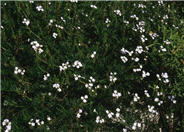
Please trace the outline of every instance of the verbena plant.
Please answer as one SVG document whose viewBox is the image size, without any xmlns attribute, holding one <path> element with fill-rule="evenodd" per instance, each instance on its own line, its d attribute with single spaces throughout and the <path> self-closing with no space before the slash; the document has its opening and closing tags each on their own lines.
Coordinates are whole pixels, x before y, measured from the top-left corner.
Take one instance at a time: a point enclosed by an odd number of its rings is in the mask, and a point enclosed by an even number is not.
<svg viewBox="0 0 184 132">
<path fill-rule="evenodd" d="M 182 2 L 165 2 L 161 1 L 155 2 L 94 2 L 66 1 L 51 2 L 47 1 L 43 2 L 30 1 L 28 2 L 1 2 L 2 15 L 1 20 L 1 34 L 2 68 L 1 72 L 2 78 L 1 99 L 2 97 L 1 128 L 4 131 L 22 132 L 39 131 L 64 132 L 72 131 L 76 132 L 89 131 L 111 131 L 116 132 L 141 131 L 150 132 L 154 131 L 171 132 L 176 131 L 180 132 L 184 130 L 184 30 L 183 26 L 184 22 L 183 16 L 184 10 L 184 6 Z"/>
</svg>

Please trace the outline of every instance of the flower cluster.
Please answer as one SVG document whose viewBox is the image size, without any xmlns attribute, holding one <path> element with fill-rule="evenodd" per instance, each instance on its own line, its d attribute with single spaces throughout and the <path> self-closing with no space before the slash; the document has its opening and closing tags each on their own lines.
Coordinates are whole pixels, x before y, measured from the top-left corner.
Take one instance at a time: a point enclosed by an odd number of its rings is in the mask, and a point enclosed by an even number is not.
<svg viewBox="0 0 184 132">
<path fill-rule="evenodd" d="M 120 16 L 122 15 L 120 10 L 114 10 L 114 14 L 115 13 Z"/>
<path fill-rule="evenodd" d="M 176 101 L 175 96 L 171 95 L 173 96 L 168 96 L 168 100 L 169 98 L 175 105 Z"/>
<path fill-rule="evenodd" d="M 129 59 L 125 56 L 122 56 L 120 57 L 123 62 L 126 63 L 128 60 Z"/>
<path fill-rule="evenodd" d="M 136 23 L 136 27 L 133 27 L 132 29 L 137 32 L 138 31 L 141 33 L 145 32 L 145 22 L 144 21 L 140 21 L 137 25 Z"/>
<path fill-rule="evenodd" d="M 158 113 L 154 108 L 156 107 L 148 105 L 148 111 L 154 114 L 158 115 Z"/>
<path fill-rule="evenodd" d="M 79 118 L 81 117 L 82 109 L 79 109 L 76 117 Z"/>
<path fill-rule="evenodd" d="M 134 62 L 139 62 L 140 59 L 137 57 L 136 58 L 132 58 L 132 60 L 136 61 Z"/>
<path fill-rule="evenodd" d="M 144 36 L 146 35 L 141 35 L 141 40 L 143 44 L 146 40 L 149 40 Z"/>
<path fill-rule="evenodd" d="M 43 51 L 42 47 L 44 46 L 42 45 L 40 45 L 37 41 L 33 41 L 30 43 L 32 46 L 32 47 L 35 51 L 37 53 L 41 54 Z"/>
<path fill-rule="evenodd" d="M 168 74 L 166 73 L 162 73 L 161 76 L 158 74 L 156 74 L 157 77 L 159 81 L 163 80 L 164 83 L 169 83 Z M 161 79 L 161 77 L 162 77 L 162 78 Z"/>
<path fill-rule="evenodd" d="M 143 51 L 144 53 L 143 47 L 141 46 L 137 46 L 135 50 L 136 53 L 141 54 Z"/>
<path fill-rule="evenodd" d="M 113 91 L 112 96 L 118 99 L 118 98 L 122 96 L 123 95 L 119 92 L 116 91 L 118 90 L 114 90 L 114 93 Z"/>
<path fill-rule="evenodd" d="M 51 18 L 48 25 L 51 26 L 53 24 L 54 20 L 52 19 Z"/>
<path fill-rule="evenodd" d="M 86 79 L 80 75 L 74 74 L 74 78 L 76 81 L 81 78 Z"/>
<path fill-rule="evenodd" d="M 135 15 L 131 15 L 130 18 L 132 18 L 138 20 L 140 19 L 134 14 Z"/>
<path fill-rule="evenodd" d="M 139 123 L 135 121 L 132 126 L 132 130 L 136 130 L 138 128 L 136 127 L 141 128 L 141 123 Z"/>
<path fill-rule="evenodd" d="M 108 118 L 112 118 L 114 114 L 114 113 L 108 110 L 106 110 L 106 115 L 107 113 Z"/>
<path fill-rule="evenodd" d="M 65 24 L 66 22 L 66 21 L 62 16 L 61 19 Z"/>
<path fill-rule="evenodd" d="M 136 102 L 139 100 L 140 100 L 140 98 L 136 92 L 134 95 L 133 101 Z"/>
<path fill-rule="evenodd" d="M 43 13 L 44 10 L 42 6 L 40 5 L 35 8 L 39 11 L 42 11 Z"/>
<path fill-rule="evenodd" d="M 157 103 L 158 103 L 159 107 L 162 103 L 163 105 L 163 101 L 161 100 L 157 97 L 153 100 Z M 160 96 L 160 95 L 159 94 L 159 96 Z"/>
<path fill-rule="evenodd" d="M 170 45 L 171 44 L 169 40 L 168 39 L 163 42 L 167 45 Z"/>
<path fill-rule="evenodd" d="M 129 21 L 125 20 L 123 21 L 127 26 L 129 23 Z"/>
<path fill-rule="evenodd" d="M 143 69 L 142 74 L 143 79 L 144 78 L 151 75 L 150 74 L 149 72 L 145 72 Z"/>
<path fill-rule="evenodd" d="M 89 95 L 84 95 L 86 96 L 81 96 L 81 100 L 85 103 L 87 102 L 88 96 Z"/>
<path fill-rule="evenodd" d="M 29 20 L 25 18 L 24 18 L 22 22 L 24 24 L 28 26 L 30 24 L 30 20 Z"/>
<path fill-rule="evenodd" d="M 58 34 L 54 32 L 52 36 L 54 37 L 52 38 L 56 38 L 58 35 Z"/>
<path fill-rule="evenodd" d="M 164 48 L 161 44 L 160 48 L 162 52 L 166 52 L 167 51 L 166 48 Z M 160 52 L 160 50 L 157 51 Z"/>
<path fill-rule="evenodd" d="M 107 18 L 106 18 L 105 22 L 107 25 L 108 28 L 110 25 L 109 23 L 112 22 Z"/>
<path fill-rule="evenodd" d="M 35 122 L 34 119 L 30 119 L 30 121 L 28 123 L 29 125 L 34 126 L 38 125 L 39 126 L 44 124 L 44 121 L 42 121 L 39 119 L 35 119 Z"/>
<path fill-rule="evenodd" d="M 70 65 L 68 61 L 66 63 L 62 63 L 61 67 L 60 65 L 59 67 L 60 71 L 65 71 L 66 69 L 70 67 Z"/>
<path fill-rule="evenodd" d="M 9 119 L 4 119 L 3 123 L 2 121 L 2 126 L 5 126 L 5 130 L 6 128 L 5 132 L 7 132 L 11 131 L 11 121 L 10 123 Z"/>
<path fill-rule="evenodd" d="M 77 60 L 76 60 L 72 66 L 77 68 L 78 69 L 83 66 L 81 62 Z"/>
<path fill-rule="evenodd" d="M 50 74 L 48 72 L 45 76 L 44 74 L 43 80 L 47 80 L 48 78 L 49 76 L 50 78 Z"/>
<path fill-rule="evenodd" d="M 57 28 L 64 29 L 64 27 L 60 25 L 55 24 L 57 25 L 55 25 Z M 53 37 L 54 37 L 54 36 L 53 35 Z"/>
<path fill-rule="evenodd" d="M 74 2 L 77 3 L 79 1 L 77 0 L 70 0 L 70 2 Z"/>
<path fill-rule="evenodd" d="M 96 119 L 96 123 L 100 123 L 101 124 L 105 122 L 106 121 L 102 118 L 99 117 L 101 116 L 97 116 Z"/>
<path fill-rule="evenodd" d="M 56 88 L 58 92 L 61 92 L 62 91 L 59 84 L 58 83 L 54 83 L 56 84 L 53 84 L 53 88 Z"/>
<path fill-rule="evenodd" d="M 111 71 L 109 78 L 110 82 L 114 82 L 114 84 L 117 80 L 117 77 L 114 77 L 118 74 L 116 72 L 112 73 Z"/>
<path fill-rule="evenodd" d="M 150 97 L 150 96 L 147 90 L 144 90 L 145 95 L 148 97 Z"/>
<path fill-rule="evenodd" d="M 140 4 L 139 3 L 138 8 L 146 8 L 146 5 L 142 4 Z"/>
<path fill-rule="evenodd" d="M 96 54 L 96 51 L 95 51 L 91 54 L 91 58 L 94 58 Z"/>
<path fill-rule="evenodd" d="M 154 32 L 150 31 L 149 34 L 153 40 L 157 37 L 158 37 L 160 36 L 156 33 L 152 33 Z"/>
<path fill-rule="evenodd" d="M 134 67 L 133 72 L 140 72 L 142 70 L 143 66 L 141 65 L 139 65 L 139 68 L 135 68 Z"/>
<path fill-rule="evenodd" d="M 90 5 L 91 8 L 97 9 L 97 6 L 95 5 Z"/>
<path fill-rule="evenodd" d="M 85 87 L 89 89 L 90 90 L 91 90 L 93 86 L 93 82 L 94 84 L 96 80 L 91 76 L 90 77 L 88 81 L 89 82 L 85 84 Z"/>
<path fill-rule="evenodd" d="M 132 51 L 129 51 L 124 48 L 123 48 L 120 50 L 122 54 L 128 54 L 129 56 L 133 56 L 131 55 L 135 52 Z"/>
<path fill-rule="evenodd" d="M 17 67 L 15 67 L 14 74 L 18 74 L 21 73 L 19 74 L 24 75 L 25 71 L 25 69 L 21 69 Z"/>
</svg>

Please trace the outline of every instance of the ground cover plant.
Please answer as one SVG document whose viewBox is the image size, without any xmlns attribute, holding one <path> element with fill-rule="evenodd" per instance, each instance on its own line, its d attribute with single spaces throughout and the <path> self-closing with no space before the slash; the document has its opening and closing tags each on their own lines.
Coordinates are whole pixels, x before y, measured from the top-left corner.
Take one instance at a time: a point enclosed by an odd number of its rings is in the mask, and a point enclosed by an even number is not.
<svg viewBox="0 0 184 132">
<path fill-rule="evenodd" d="M 99 2 L 93 1 L 89 2 L 73 1 L 38 1 L 16 2 L 10 1 L 1 3 L 1 51 L 2 65 L 1 74 L 2 78 L 1 97 L 1 130 L 8 132 L 43 132 L 47 131 L 54 132 L 128 132 L 134 131 L 139 132 L 172 132 L 176 131 L 180 132 L 184 131 L 184 26 L 184 6 L 183 2 L 177 2 L 155 1 L 149 2 L 145 1 L 133 2 L 124 1 L 114 2 Z"/>
</svg>

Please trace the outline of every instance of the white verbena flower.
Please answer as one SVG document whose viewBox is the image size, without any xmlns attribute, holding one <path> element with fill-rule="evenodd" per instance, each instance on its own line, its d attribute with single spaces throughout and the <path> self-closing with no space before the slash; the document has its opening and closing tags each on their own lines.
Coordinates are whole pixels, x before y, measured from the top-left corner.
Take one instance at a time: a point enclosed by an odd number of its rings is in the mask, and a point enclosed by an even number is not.
<svg viewBox="0 0 184 132">
<path fill-rule="evenodd" d="M 42 11 L 43 13 L 44 10 L 42 6 L 40 5 L 35 8 L 39 11 Z"/>
<path fill-rule="evenodd" d="M 30 23 L 30 21 L 28 19 L 24 18 L 22 22 L 24 24 L 28 26 Z"/>
<path fill-rule="evenodd" d="M 129 59 L 125 56 L 122 56 L 120 57 L 123 62 L 126 63 L 128 60 Z"/>
<path fill-rule="evenodd" d="M 73 65 L 73 67 L 76 67 L 78 69 L 83 66 L 81 62 L 77 60 L 76 60 Z"/>
<path fill-rule="evenodd" d="M 40 45 L 37 41 L 33 41 L 30 43 L 32 46 L 32 47 L 35 51 L 37 53 L 41 54 L 43 51 L 42 47 L 44 46 L 42 45 Z"/>
<path fill-rule="evenodd" d="M 55 38 L 59 35 L 58 34 L 54 32 L 52 36 Z"/>
</svg>

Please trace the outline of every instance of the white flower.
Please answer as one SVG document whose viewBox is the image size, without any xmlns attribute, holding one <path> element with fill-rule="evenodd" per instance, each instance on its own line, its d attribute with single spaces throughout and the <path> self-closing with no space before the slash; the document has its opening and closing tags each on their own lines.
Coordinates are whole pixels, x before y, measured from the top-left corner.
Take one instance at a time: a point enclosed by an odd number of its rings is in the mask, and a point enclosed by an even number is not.
<svg viewBox="0 0 184 132">
<path fill-rule="evenodd" d="M 81 114 L 79 113 L 78 112 L 76 117 L 79 118 L 81 117 Z"/>
<path fill-rule="evenodd" d="M 118 79 L 114 76 L 118 73 L 114 72 L 113 74 L 111 71 L 109 78 L 110 82 L 114 82 L 114 84 L 117 80 Z"/>
<path fill-rule="evenodd" d="M 53 35 L 54 39 L 55 38 L 59 35 L 58 34 L 54 32 Z"/>
<path fill-rule="evenodd" d="M 116 113 L 116 117 L 119 118 L 120 117 L 120 113 Z"/>
<path fill-rule="evenodd" d="M 170 41 L 169 40 L 165 40 L 164 43 L 168 45 L 170 44 Z"/>
<path fill-rule="evenodd" d="M 138 8 L 146 8 L 146 5 L 140 4 L 139 3 Z"/>
<path fill-rule="evenodd" d="M 120 57 L 123 62 L 126 63 L 128 60 L 126 56 L 122 56 Z"/>
<path fill-rule="evenodd" d="M 25 71 L 24 69 L 20 69 L 17 67 L 15 67 L 14 74 L 18 74 L 21 73 L 19 74 L 24 75 Z"/>
<path fill-rule="evenodd" d="M 43 13 L 44 10 L 42 6 L 40 6 L 42 5 L 38 6 L 35 8 L 39 11 L 42 11 Z"/>
<path fill-rule="evenodd" d="M 62 91 L 61 88 L 58 88 L 57 91 L 60 92 Z"/>
<path fill-rule="evenodd" d="M 94 58 L 96 54 L 96 51 L 95 51 L 91 54 L 91 58 Z"/>
<path fill-rule="evenodd" d="M 51 119 L 51 117 L 48 116 L 47 119 L 49 122 Z"/>
<path fill-rule="evenodd" d="M 120 109 L 118 108 L 115 109 L 117 110 L 115 111 L 120 112 Z"/>
<path fill-rule="evenodd" d="M 57 84 L 53 84 L 53 88 L 59 88 L 60 86 L 60 85 L 56 83 Z"/>
<path fill-rule="evenodd" d="M 141 40 L 143 43 L 147 40 L 149 40 L 143 35 L 141 35 Z"/>
<path fill-rule="evenodd" d="M 47 80 L 48 78 L 49 76 L 50 78 L 50 74 L 48 72 L 45 76 L 44 74 L 43 80 Z"/>
<path fill-rule="evenodd" d="M 155 98 L 154 101 L 157 102 L 159 101 L 159 98 Z"/>
<path fill-rule="evenodd" d="M 140 20 L 139 19 L 135 14 L 133 15 L 131 15 L 130 18 L 135 18 L 136 20 Z"/>
<path fill-rule="evenodd" d="M 28 1 L 31 3 L 34 3 L 34 1 L 32 0 Z"/>
<path fill-rule="evenodd" d="M 63 90 L 59 87 L 61 86 L 57 83 L 55 83 L 54 85 L 53 83 L 53 88 L 56 88 L 58 92 L 61 92 Z"/>
<path fill-rule="evenodd" d="M 80 75 L 78 75 L 74 74 L 74 77 L 76 81 L 81 78 L 85 78 Z"/>
<path fill-rule="evenodd" d="M 150 74 L 149 72 L 148 72 L 142 71 L 142 77 L 144 78 L 151 75 Z"/>
<path fill-rule="evenodd" d="M 24 18 L 22 22 L 22 23 L 27 25 L 27 27 L 30 23 L 30 21 L 28 19 Z"/>
<path fill-rule="evenodd" d="M 91 8 L 97 9 L 98 8 L 94 5 L 90 5 Z"/>
<path fill-rule="evenodd" d="M 73 65 L 73 67 L 76 67 L 78 69 L 83 66 L 81 62 L 77 60 L 76 60 Z"/>
<path fill-rule="evenodd" d="M 105 120 L 101 118 L 99 117 L 101 116 L 97 116 L 96 119 L 96 123 L 100 123 L 101 124 L 105 122 Z"/>
<path fill-rule="evenodd" d="M 168 78 L 168 73 L 162 73 L 161 76 L 166 79 Z"/>
<path fill-rule="evenodd" d="M 70 0 L 70 2 L 74 2 L 77 3 L 79 1 L 77 0 Z"/>
<path fill-rule="evenodd" d="M 166 48 L 164 48 L 161 44 L 160 49 L 161 47 L 161 51 L 166 52 L 167 51 Z"/>
<path fill-rule="evenodd" d="M 134 102 L 137 102 L 140 98 L 137 93 L 135 93 L 134 97 L 133 101 L 134 99 Z"/>
<path fill-rule="evenodd" d="M 120 16 L 122 15 L 120 10 L 114 10 L 114 14 L 115 13 Z"/>
<path fill-rule="evenodd" d="M 118 99 L 120 96 L 121 98 L 121 93 L 119 92 L 116 91 L 118 90 L 114 90 L 114 93 L 113 91 L 112 96 Z"/>
<path fill-rule="evenodd" d="M 164 15 L 163 18 L 164 19 L 168 19 L 168 15 Z"/>
<path fill-rule="evenodd" d="M 43 49 L 40 49 L 44 46 L 42 45 L 40 45 L 37 41 L 33 41 L 29 44 L 31 44 L 33 49 L 34 49 L 37 54 L 37 51 L 40 55 L 43 51 Z"/>
<path fill-rule="evenodd" d="M 85 103 L 87 102 L 88 96 L 89 95 L 84 95 L 86 96 L 81 96 L 81 100 Z"/>
<path fill-rule="evenodd" d="M 82 113 L 82 109 L 79 109 L 79 113 Z"/>
<path fill-rule="evenodd" d="M 64 29 L 64 27 L 60 25 L 55 24 L 57 25 L 55 25 L 57 28 Z"/>
<path fill-rule="evenodd" d="M 49 24 L 50 27 L 53 23 L 55 21 L 52 19 L 50 19 Z"/>
<path fill-rule="evenodd" d="M 142 46 L 137 46 L 135 50 L 135 52 L 140 54 L 144 51 Z"/>
<path fill-rule="evenodd" d="M 66 63 L 62 63 L 62 65 L 60 67 L 59 65 L 60 71 L 64 71 L 68 68 L 70 67 L 68 60 Z"/>
<path fill-rule="evenodd" d="M 106 18 L 105 23 L 107 24 L 111 22 L 108 18 Z"/>
</svg>

